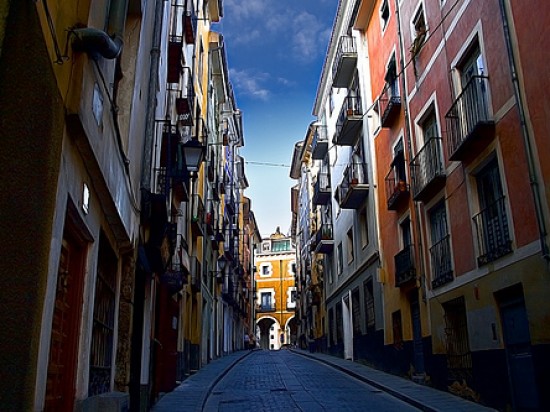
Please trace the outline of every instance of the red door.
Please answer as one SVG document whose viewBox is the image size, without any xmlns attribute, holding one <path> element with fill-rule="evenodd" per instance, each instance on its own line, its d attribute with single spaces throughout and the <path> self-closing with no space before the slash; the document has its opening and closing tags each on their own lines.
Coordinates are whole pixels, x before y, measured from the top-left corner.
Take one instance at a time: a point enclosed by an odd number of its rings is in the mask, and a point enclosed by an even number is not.
<svg viewBox="0 0 550 412">
<path fill-rule="evenodd" d="M 158 318 L 156 354 L 155 377 L 155 397 L 160 392 L 168 392 L 173 390 L 176 385 L 177 359 L 178 326 L 179 304 L 178 300 L 173 298 L 166 286 L 161 284 L 159 294 Z"/>
<path fill-rule="evenodd" d="M 80 324 L 82 300 L 83 272 L 85 253 L 84 244 L 76 240 L 66 233 L 62 242 L 61 253 L 58 271 L 55 304 L 53 316 L 49 360 L 47 375 L 47 382 L 45 406 L 44 410 L 57 412 L 70 411 L 74 410 L 75 382 L 77 361 L 78 333 Z"/>
</svg>

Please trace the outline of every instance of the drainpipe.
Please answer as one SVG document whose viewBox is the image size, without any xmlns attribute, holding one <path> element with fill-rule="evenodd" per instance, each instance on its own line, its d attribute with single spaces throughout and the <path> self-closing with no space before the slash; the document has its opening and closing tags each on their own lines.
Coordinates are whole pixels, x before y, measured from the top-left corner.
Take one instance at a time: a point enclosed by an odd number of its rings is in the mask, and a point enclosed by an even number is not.
<svg viewBox="0 0 550 412">
<path fill-rule="evenodd" d="M 75 51 L 85 52 L 93 56 L 100 55 L 107 59 L 114 59 L 118 57 L 123 47 L 123 37 L 129 0 L 113 0 L 110 5 L 107 32 L 94 28 L 89 27 L 83 28 L 76 28 L 70 31 L 75 37 L 72 46 Z"/>
<path fill-rule="evenodd" d="M 535 164 L 530 134 L 526 122 L 525 109 L 525 105 L 522 97 L 521 88 L 517 73 L 517 67 L 511 37 L 511 30 L 509 24 L 509 20 L 508 13 L 506 9 L 505 0 L 499 0 L 499 2 L 504 34 L 514 91 L 520 122 L 524 146 L 526 152 L 530 186 L 535 206 L 542 256 L 547 262 L 550 261 L 549 248 L 546 240 L 547 232 L 545 224 L 543 208 Z"/>
<path fill-rule="evenodd" d="M 156 100 L 156 93 L 158 86 L 158 81 L 160 58 L 161 36 L 163 28 L 162 20 L 164 12 L 164 0 L 156 0 L 154 22 L 154 28 L 152 45 L 150 53 L 151 57 L 150 64 L 149 85 L 148 90 L 147 101 L 145 135 L 142 163 L 142 169 L 140 186 L 142 190 L 150 191 L 151 187 L 152 161 L 152 155 L 154 143 L 155 122 Z"/>
</svg>

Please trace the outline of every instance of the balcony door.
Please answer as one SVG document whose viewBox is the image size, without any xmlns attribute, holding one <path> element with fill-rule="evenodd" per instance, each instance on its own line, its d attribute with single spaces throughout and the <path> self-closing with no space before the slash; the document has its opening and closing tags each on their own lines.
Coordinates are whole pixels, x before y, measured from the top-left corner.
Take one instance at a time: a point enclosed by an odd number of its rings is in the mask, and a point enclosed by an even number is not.
<svg viewBox="0 0 550 412">
<path fill-rule="evenodd" d="M 262 292 L 261 295 L 261 307 L 263 311 L 268 311 L 272 309 L 272 296 L 270 292 Z"/>
</svg>

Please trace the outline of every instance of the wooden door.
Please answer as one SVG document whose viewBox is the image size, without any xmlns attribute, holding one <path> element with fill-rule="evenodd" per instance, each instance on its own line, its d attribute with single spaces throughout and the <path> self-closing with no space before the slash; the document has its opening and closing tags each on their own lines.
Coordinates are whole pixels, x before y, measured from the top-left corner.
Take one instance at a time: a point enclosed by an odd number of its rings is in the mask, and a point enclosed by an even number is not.
<svg viewBox="0 0 550 412">
<path fill-rule="evenodd" d="M 85 252 L 84 245 L 65 235 L 62 242 L 57 281 L 55 303 L 52 322 L 52 327 L 47 379 L 46 397 L 44 410 L 57 412 L 72 411 L 74 407 L 76 373 L 79 330 L 81 314 L 82 298 L 83 271 Z"/>
</svg>

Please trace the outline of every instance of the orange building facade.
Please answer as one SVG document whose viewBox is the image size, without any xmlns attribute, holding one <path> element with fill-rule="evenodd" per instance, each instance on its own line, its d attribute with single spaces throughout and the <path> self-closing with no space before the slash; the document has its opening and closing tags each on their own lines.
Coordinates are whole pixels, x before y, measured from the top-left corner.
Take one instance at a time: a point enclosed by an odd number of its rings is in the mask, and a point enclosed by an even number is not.
<svg viewBox="0 0 550 412">
<path fill-rule="evenodd" d="M 277 231 L 268 238 L 261 239 L 260 250 L 256 250 L 254 263 L 255 267 L 255 292 L 256 302 L 255 309 L 256 331 L 256 339 L 260 347 L 264 349 L 275 350 L 279 349 L 284 345 L 297 343 L 297 329 L 295 320 L 296 294 L 295 280 L 296 276 L 296 259 L 295 250 L 290 237 L 281 234 L 278 227 Z"/>
</svg>

